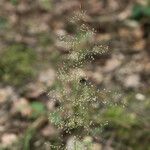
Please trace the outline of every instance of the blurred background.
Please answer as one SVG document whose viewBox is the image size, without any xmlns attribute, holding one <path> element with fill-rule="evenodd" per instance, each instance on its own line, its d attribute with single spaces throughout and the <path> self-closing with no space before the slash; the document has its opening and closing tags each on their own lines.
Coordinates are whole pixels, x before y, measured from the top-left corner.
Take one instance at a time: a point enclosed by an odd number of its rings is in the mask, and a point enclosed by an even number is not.
<svg viewBox="0 0 150 150">
<path fill-rule="evenodd" d="M 57 104 L 51 100 L 48 94 L 52 86 L 56 85 L 56 72 L 58 69 L 58 65 L 63 56 L 67 54 L 68 49 L 65 45 L 61 44 L 58 38 L 59 35 L 74 35 L 76 26 L 72 26 L 68 21 L 75 11 L 86 11 L 85 24 L 96 30 L 94 41 L 106 46 L 108 46 L 108 51 L 103 54 L 84 71 L 92 82 L 104 91 L 109 89 L 112 93 L 108 100 L 110 101 L 116 97 L 123 100 L 123 107 L 111 107 L 107 111 L 106 115 L 110 122 L 101 132 L 94 135 L 81 137 L 86 141 L 91 141 L 93 144 L 92 150 L 150 150 L 150 81 L 150 0 L 0 0 L 0 150 L 43 150 L 60 149 L 50 147 L 50 144 L 57 143 L 57 145 L 61 145 L 59 138 L 61 135 L 61 131 L 51 124 L 48 119 L 50 110 L 54 110 Z M 68 145 L 73 142 L 72 135 L 63 135 L 63 141 L 68 149 Z M 105 120 L 105 116 L 101 117 Z"/>
</svg>

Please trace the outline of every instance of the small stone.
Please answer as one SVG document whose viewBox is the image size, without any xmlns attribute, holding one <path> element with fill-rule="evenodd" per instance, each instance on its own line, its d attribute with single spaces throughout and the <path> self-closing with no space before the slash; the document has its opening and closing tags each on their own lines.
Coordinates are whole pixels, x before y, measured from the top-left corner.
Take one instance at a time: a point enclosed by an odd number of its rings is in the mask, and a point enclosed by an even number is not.
<svg viewBox="0 0 150 150">
<path fill-rule="evenodd" d="M 67 150 L 78 150 L 76 149 L 86 150 L 86 148 L 83 142 L 79 141 L 79 140 L 72 136 L 72 137 L 69 138 L 67 142 L 66 149 Z"/>
<path fill-rule="evenodd" d="M 7 94 L 5 90 L 1 89 L 0 90 L 0 104 L 6 101 L 7 99 Z"/>
<path fill-rule="evenodd" d="M 55 71 L 52 69 L 48 69 L 48 70 L 41 72 L 39 76 L 38 81 L 45 85 L 49 87 L 50 86 L 52 86 L 53 82 L 54 84 L 55 76 Z"/>
<path fill-rule="evenodd" d="M 145 95 L 141 94 L 142 93 L 137 93 L 135 96 L 136 99 L 140 101 L 146 100 L 145 99 Z"/>
<path fill-rule="evenodd" d="M 11 133 L 6 133 L 2 135 L 1 139 L 2 145 L 7 146 L 13 144 L 16 140 L 17 142 L 17 136 L 15 134 Z"/>
<path fill-rule="evenodd" d="M 146 44 L 145 40 L 140 40 L 136 42 L 133 44 L 133 45 L 132 49 L 136 51 L 138 51 L 143 50 Z"/>
<path fill-rule="evenodd" d="M 131 74 L 133 75 L 129 75 L 125 80 L 124 83 L 127 88 L 135 88 L 139 87 L 140 83 L 140 79 L 139 75 L 135 74 Z"/>
<path fill-rule="evenodd" d="M 92 146 L 92 150 L 102 150 L 102 145 L 97 143 L 94 143 Z"/>
<path fill-rule="evenodd" d="M 86 142 L 92 142 L 92 137 L 88 136 L 87 136 L 85 137 L 84 137 L 83 141 Z"/>
<path fill-rule="evenodd" d="M 55 109 L 55 106 L 56 102 L 51 100 L 52 101 L 48 101 L 46 106 L 49 111 L 51 111 Z"/>
<path fill-rule="evenodd" d="M 25 2 L 23 2 L 19 4 L 17 8 L 19 12 L 24 13 L 28 11 L 29 9 L 29 8 Z"/>
<path fill-rule="evenodd" d="M 105 64 L 104 71 L 107 72 L 112 72 L 113 71 L 120 66 L 121 62 L 121 61 L 117 59 L 115 57 L 107 61 L 106 66 Z"/>
<path fill-rule="evenodd" d="M 0 88 L 0 104 L 6 101 L 7 101 L 10 97 L 12 101 L 14 99 L 16 95 L 14 93 L 12 88 L 11 87 L 7 87 L 5 88 Z"/>
<path fill-rule="evenodd" d="M 20 112 L 22 116 L 27 116 L 27 117 L 31 115 L 32 111 L 32 109 L 28 101 L 26 100 L 28 99 L 22 98 L 19 99 L 15 101 L 14 102 L 12 111 L 13 113 Z"/>
<path fill-rule="evenodd" d="M 44 137 L 52 137 L 56 136 L 58 132 L 57 131 L 53 126 L 49 125 L 47 125 L 47 126 L 43 128 L 41 132 Z"/>
<path fill-rule="evenodd" d="M 26 90 L 27 88 L 25 96 L 29 99 L 38 99 L 39 96 L 43 93 L 43 89 L 44 89 L 42 85 L 38 83 L 35 84 L 31 83 L 27 85 Z"/>
<path fill-rule="evenodd" d="M 97 72 L 98 73 L 94 73 L 93 75 L 93 79 L 94 79 L 96 83 L 100 84 L 103 80 L 103 75 L 102 74 Z"/>
</svg>

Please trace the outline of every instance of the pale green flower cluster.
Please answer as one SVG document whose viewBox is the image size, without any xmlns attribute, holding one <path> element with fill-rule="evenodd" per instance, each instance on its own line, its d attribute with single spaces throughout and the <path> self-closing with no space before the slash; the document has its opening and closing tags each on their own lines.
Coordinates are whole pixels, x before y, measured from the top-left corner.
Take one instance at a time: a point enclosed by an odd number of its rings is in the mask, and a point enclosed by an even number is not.
<svg viewBox="0 0 150 150">
<path fill-rule="evenodd" d="M 79 21 L 83 22 L 84 15 L 82 11 L 80 15 L 78 11 L 78 15 L 71 18 L 71 23 L 80 24 L 80 25 L 77 29 L 78 33 L 74 35 L 62 36 L 59 38 L 69 49 L 68 54 L 64 56 L 64 61 L 61 66 L 57 73 L 57 76 L 59 84 L 58 88 L 56 88 L 53 97 L 59 101 L 59 105 L 54 112 L 50 112 L 50 121 L 58 127 L 63 130 L 67 133 L 72 133 L 74 129 L 85 131 L 86 135 L 90 133 L 90 129 L 91 127 L 101 123 L 100 118 L 100 107 L 102 101 L 99 97 L 99 91 L 88 79 L 85 72 L 83 70 L 86 64 L 91 62 L 94 60 L 94 56 L 99 55 L 109 50 L 108 48 L 94 43 L 93 40 L 96 33 L 83 23 L 79 23 Z"/>
</svg>

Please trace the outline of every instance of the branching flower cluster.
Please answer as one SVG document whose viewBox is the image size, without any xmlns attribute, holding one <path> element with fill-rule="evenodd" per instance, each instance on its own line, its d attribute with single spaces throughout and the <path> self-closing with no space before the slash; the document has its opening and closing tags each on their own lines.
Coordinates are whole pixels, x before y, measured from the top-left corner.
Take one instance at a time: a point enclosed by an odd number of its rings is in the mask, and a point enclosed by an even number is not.
<svg viewBox="0 0 150 150">
<path fill-rule="evenodd" d="M 59 128 L 69 134 L 72 134 L 75 130 L 79 130 L 88 135 L 92 126 L 96 126 L 101 124 L 100 115 L 100 107 L 103 102 L 101 98 L 99 97 L 100 93 L 96 86 L 91 83 L 86 75 L 83 70 L 86 64 L 92 62 L 95 56 L 100 55 L 108 50 L 108 48 L 98 44 L 94 44 L 94 37 L 96 33 L 94 29 L 90 29 L 84 22 L 84 18 L 85 14 L 84 12 L 77 12 L 69 21 L 73 24 L 78 24 L 77 31 L 75 35 L 60 36 L 59 39 L 62 43 L 66 45 L 69 50 L 68 55 L 67 53 L 63 59 L 63 61 L 60 65 L 57 73 L 58 83 L 57 87 L 52 91 L 49 92 L 53 100 L 59 101 L 59 105 L 54 112 L 50 112 L 50 121 L 54 124 Z"/>
</svg>

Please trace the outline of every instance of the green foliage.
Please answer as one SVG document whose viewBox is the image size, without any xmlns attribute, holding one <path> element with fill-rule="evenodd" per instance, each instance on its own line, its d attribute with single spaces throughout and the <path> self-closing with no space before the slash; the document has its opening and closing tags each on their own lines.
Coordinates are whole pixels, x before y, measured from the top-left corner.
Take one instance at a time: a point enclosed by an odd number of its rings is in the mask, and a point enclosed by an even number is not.
<svg viewBox="0 0 150 150">
<path fill-rule="evenodd" d="M 34 63 L 36 59 L 36 57 L 34 51 L 21 44 L 14 44 L 10 46 L 9 46 L 5 49 L 0 52 L 1 53 L 0 66 L 0 80 L 4 83 L 18 85 L 20 85 L 27 82 L 27 81 L 31 80 L 31 78 L 35 75 L 35 71 L 33 67 Z"/>
<path fill-rule="evenodd" d="M 26 133 L 23 140 L 23 150 L 30 150 L 30 144 L 32 139 L 36 132 L 34 129 L 28 129 L 26 132 Z"/>
<path fill-rule="evenodd" d="M 143 18 L 150 17 L 150 6 L 149 5 L 145 6 L 138 4 L 137 4 L 133 7 L 131 19 L 132 18 L 136 20 L 141 20 Z"/>
<path fill-rule="evenodd" d="M 125 97 L 127 107 L 123 108 L 124 107 L 114 106 L 110 107 L 105 111 L 101 117 L 105 120 L 105 119 L 109 120 L 109 122 L 108 126 L 103 128 L 103 133 L 104 139 L 109 139 L 113 134 L 115 140 L 113 144 L 116 150 L 120 150 L 121 149 L 125 150 L 130 148 L 140 150 L 142 149 L 149 150 L 149 142 L 148 142 L 150 139 L 149 122 L 150 121 L 148 116 L 149 112 L 150 102 L 150 96 L 146 94 L 147 98 L 143 101 L 138 101 L 135 97 L 135 93 L 131 92 L 133 93 L 128 93 L 127 97 Z M 141 142 L 143 143 L 145 144 L 141 144 Z"/>
<path fill-rule="evenodd" d="M 40 5 L 43 9 L 47 10 L 51 10 L 52 8 L 52 0 L 40 0 Z"/>
<path fill-rule="evenodd" d="M 49 46 L 54 42 L 52 37 L 53 36 L 47 33 L 40 33 L 36 36 L 38 36 L 38 40 L 41 47 L 41 45 L 44 47 Z"/>
<path fill-rule="evenodd" d="M 13 5 L 17 5 L 19 2 L 19 0 L 10 0 L 10 1 Z"/>
<path fill-rule="evenodd" d="M 135 119 L 132 115 L 132 114 L 129 113 L 125 111 L 125 109 L 120 106 L 110 106 L 112 107 L 108 107 L 106 111 L 107 112 L 105 112 L 103 117 L 108 120 L 112 123 L 116 124 L 114 125 L 119 125 L 125 127 L 123 126 L 128 126 L 134 124 L 136 120 Z"/>
<path fill-rule="evenodd" d="M 0 29 L 5 29 L 7 27 L 8 23 L 7 19 L 3 17 L 0 16 Z"/>
<path fill-rule="evenodd" d="M 30 117 L 35 118 L 36 118 L 45 113 L 45 105 L 44 107 L 43 103 L 39 102 L 32 102 L 31 104 L 32 112 L 32 116 Z"/>
</svg>

